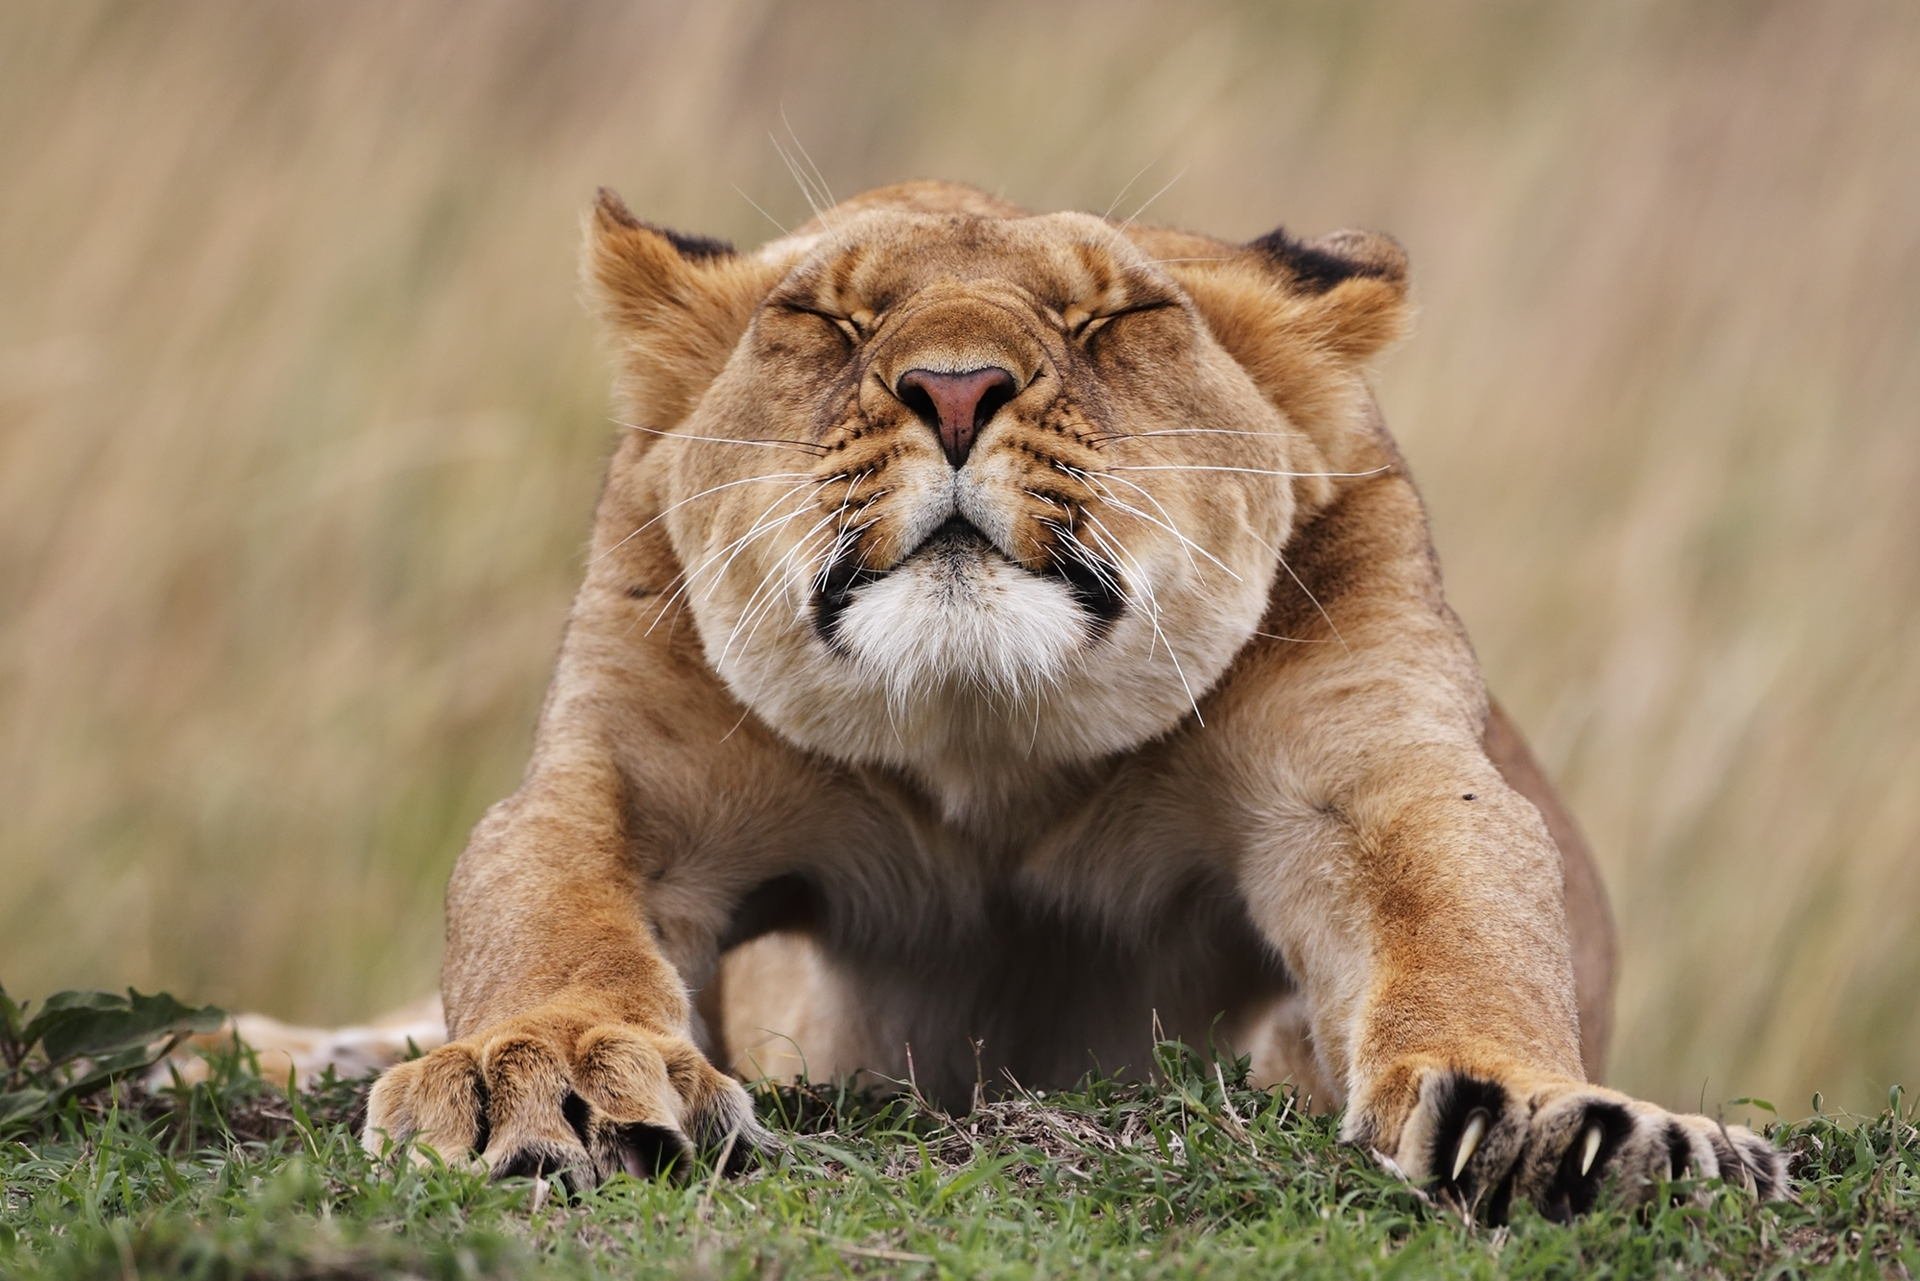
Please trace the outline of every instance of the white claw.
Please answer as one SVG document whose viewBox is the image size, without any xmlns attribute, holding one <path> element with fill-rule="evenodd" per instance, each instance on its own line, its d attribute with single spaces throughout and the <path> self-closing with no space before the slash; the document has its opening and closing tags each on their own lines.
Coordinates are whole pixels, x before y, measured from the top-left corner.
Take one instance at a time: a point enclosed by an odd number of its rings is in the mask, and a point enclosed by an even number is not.
<svg viewBox="0 0 1920 1281">
<path fill-rule="evenodd" d="M 1450 1178 L 1456 1182 L 1483 1139 L 1487 1129 L 1487 1115 L 1482 1111 L 1476 1110 L 1469 1116 L 1459 1141 Z"/>
<path fill-rule="evenodd" d="M 1602 1141 L 1601 1127 L 1596 1123 L 1590 1125 L 1585 1132 L 1583 1153 L 1580 1168 L 1581 1175 L 1585 1176 L 1590 1170 L 1598 1154 Z"/>
</svg>

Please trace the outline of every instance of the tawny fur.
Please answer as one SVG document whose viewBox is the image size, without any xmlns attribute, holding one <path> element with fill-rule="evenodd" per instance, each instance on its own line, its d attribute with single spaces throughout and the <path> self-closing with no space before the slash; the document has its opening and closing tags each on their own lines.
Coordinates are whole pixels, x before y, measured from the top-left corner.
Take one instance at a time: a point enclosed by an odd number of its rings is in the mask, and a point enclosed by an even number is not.
<svg viewBox="0 0 1920 1281">
<path fill-rule="evenodd" d="M 1685 1167 L 1781 1188 L 1779 1157 L 1763 1141 L 1587 1085 L 1604 1056 L 1612 978 L 1612 928 L 1585 846 L 1513 728 L 1489 702 L 1465 634 L 1445 602 L 1424 510 L 1366 386 L 1364 363 L 1405 328 L 1406 258 L 1386 237 L 1347 232 L 1306 244 L 1277 234 L 1248 246 L 1070 213 L 1035 217 L 965 187 L 919 182 L 862 195 L 753 255 L 675 240 L 604 195 L 588 219 L 585 277 L 618 347 L 624 433 L 600 501 L 591 553 L 523 785 L 481 822 L 450 884 L 444 993 L 450 1043 L 382 1078 L 370 1099 L 368 1144 L 414 1139 L 450 1154 L 477 1148 L 497 1171 L 563 1168 L 594 1178 L 706 1141 L 767 1143 L 732 1075 L 865 1073 L 963 1104 L 978 1084 L 1067 1085 L 1088 1071 L 1141 1072 L 1157 1033 L 1252 1055 L 1256 1073 L 1346 1109 L 1344 1133 L 1469 1200 L 1517 1195 L 1577 1211 L 1604 1175 L 1638 1193 Z M 1015 388 L 956 467 L 901 390 L 906 371 L 1006 370 Z"/>
</svg>

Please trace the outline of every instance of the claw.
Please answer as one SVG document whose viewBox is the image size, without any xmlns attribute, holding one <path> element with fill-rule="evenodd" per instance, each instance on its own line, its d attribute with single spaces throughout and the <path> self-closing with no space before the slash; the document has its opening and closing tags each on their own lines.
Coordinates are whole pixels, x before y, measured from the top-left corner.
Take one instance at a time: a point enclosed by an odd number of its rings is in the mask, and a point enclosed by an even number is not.
<svg viewBox="0 0 1920 1281">
<path fill-rule="evenodd" d="M 1597 1156 L 1602 1142 L 1602 1129 L 1598 1123 L 1590 1123 L 1585 1132 L 1580 1172 L 1583 1177 L 1590 1171 Z"/>
<path fill-rule="evenodd" d="M 1459 1177 L 1485 1136 L 1488 1120 L 1485 1111 L 1476 1109 L 1468 1118 L 1459 1141 L 1450 1177 L 1451 1181 L 1458 1181 Z"/>
</svg>

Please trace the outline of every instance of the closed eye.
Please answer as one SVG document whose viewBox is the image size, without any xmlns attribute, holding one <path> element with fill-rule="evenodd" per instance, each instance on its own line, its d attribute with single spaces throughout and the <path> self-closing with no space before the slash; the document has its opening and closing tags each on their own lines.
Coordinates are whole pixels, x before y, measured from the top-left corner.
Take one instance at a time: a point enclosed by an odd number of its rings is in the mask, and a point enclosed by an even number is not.
<svg viewBox="0 0 1920 1281">
<path fill-rule="evenodd" d="M 1070 336 L 1079 341 L 1085 341 L 1116 320 L 1129 316 L 1166 309 L 1177 306 L 1175 302 L 1165 299 L 1151 299 L 1102 313 L 1084 316 L 1071 324 L 1068 331 Z"/>
<path fill-rule="evenodd" d="M 831 325 L 853 346 L 857 346 L 863 340 L 865 333 L 859 319 L 799 303 L 786 302 L 779 304 L 781 308 L 790 313 L 814 317 Z"/>
</svg>

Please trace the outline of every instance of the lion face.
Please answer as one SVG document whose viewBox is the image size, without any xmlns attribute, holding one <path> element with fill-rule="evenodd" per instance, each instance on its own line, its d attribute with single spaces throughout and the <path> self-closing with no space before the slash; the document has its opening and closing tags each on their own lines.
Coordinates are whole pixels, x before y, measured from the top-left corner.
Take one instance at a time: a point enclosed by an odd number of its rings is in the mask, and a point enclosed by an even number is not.
<svg viewBox="0 0 1920 1281">
<path fill-rule="evenodd" d="M 713 359 L 728 330 L 739 333 L 706 387 L 688 375 L 683 416 L 633 424 L 664 435 L 648 451 L 685 601 L 713 670 L 752 711 L 792 742 L 848 762 L 888 764 L 936 780 L 953 805 L 995 788 L 989 776 L 1123 751 L 1198 715 L 1200 700 L 1257 628 L 1296 507 L 1294 478 L 1322 467 L 1312 445 L 1217 340 L 1186 286 L 1106 221 L 1087 215 L 979 216 L 878 208 L 846 217 L 804 241 L 778 242 L 756 259 L 725 258 L 617 218 L 613 230 L 649 238 L 664 307 L 706 307 Z M 654 346 L 645 355 L 654 365 L 693 358 Z"/>
</svg>

